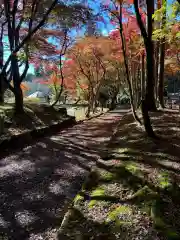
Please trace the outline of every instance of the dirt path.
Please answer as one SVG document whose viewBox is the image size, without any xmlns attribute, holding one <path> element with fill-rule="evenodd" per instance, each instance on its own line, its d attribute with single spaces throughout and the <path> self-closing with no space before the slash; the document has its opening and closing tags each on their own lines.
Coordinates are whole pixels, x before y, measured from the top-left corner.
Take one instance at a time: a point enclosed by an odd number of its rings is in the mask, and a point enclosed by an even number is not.
<svg viewBox="0 0 180 240">
<path fill-rule="evenodd" d="M 28 239 L 30 240 L 51 239 L 55 240 L 57 231 L 65 211 L 66 202 L 74 196 L 80 188 L 83 180 L 90 168 L 95 163 L 98 156 L 102 150 L 103 145 L 107 142 L 119 120 L 125 111 L 110 112 L 101 117 L 82 123 L 53 136 L 41 140 L 34 144 L 23 149 L 0 160 L 0 235 L 1 239 L 23 240 Z"/>
</svg>

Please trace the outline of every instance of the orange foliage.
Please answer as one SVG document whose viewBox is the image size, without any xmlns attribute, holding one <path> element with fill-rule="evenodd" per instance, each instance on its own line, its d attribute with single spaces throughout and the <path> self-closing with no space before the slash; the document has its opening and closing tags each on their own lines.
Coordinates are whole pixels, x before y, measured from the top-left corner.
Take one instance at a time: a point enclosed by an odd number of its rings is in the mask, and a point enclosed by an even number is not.
<svg viewBox="0 0 180 240">
<path fill-rule="evenodd" d="M 170 74 L 174 74 L 178 72 L 179 70 L 179 65 L 175 62 L 168 62 L 170 63 L 165 63 L 165 71 Z"/>
<path fill-rule="evenodd" d="M 24 90 L 24 92 L 29 90 L 30 88 L 26 85 L 28 84 L 23 83 L 22 82 L 20 86 L 22 90 L 23 92 Z"/>
</svg>

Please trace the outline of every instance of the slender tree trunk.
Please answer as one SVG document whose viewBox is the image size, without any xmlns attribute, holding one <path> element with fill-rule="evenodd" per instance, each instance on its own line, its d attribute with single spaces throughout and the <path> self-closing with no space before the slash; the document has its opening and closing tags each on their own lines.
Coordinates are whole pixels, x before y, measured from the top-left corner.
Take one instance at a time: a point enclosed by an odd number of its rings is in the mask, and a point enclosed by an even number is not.
<svg viewBox="0 0 180 240">
<path fill-rule="evenodd" d="M 146 132 L 148 135 L 150 137 L 154 139 L 158 139 L 158 138 L 155 134 L 151 125 L 151 123 L 150 119 L 146 105 L 146 101 L 144 100 L 142 100 L 141 108 L 142 112 L 143 119 L 144 123 L 144 125 Z"/>
<path fill-rule="evenodd" d="M 23 104 L 23 95 L 20 85 L 18 85 L 14 87 L 15 91 L 15 112 L 16 114 L 20 114 L 24 113 Z"/>
<path fill-rule="evenodd" d="M 165 107 L 164 102 L 164 68 L 165 52 L 165 39 L 164 37 L 161 41 L 160 46 L 160 57 L 159 74 L 159 78 L 158 93 L 159 101 L 162 108 L 164 108 Z M 162 29 L 166 23 L 166 0 L 162 0 L 162 3 L 165 7 L 165 11 L 163 12 L 162 25 Z"/>
<path fill-rule="evenodd" d="M 145 62 L 144 64 L 145 57 L 144 52 L 141 57 L 141 100 L 143 100 L 145 95 Z"/>
<path fill-rule="evenodd" d="M 158 99 L 158 87 L 159 71 L 159 59 L 160 61 L 159 57 L 159 53 L 160 47 L 159 41 L 156 42 L 155 53 L 155 61 L 156 59 L 155 64 L 155 98 L 157 102 Z"/>
<path fill-rule="evenodd" d="M 11 66 L 13 77 L 14 90 L 15 100 L 15 113 L 18 114 L 24 113 L 23 104 L 23 95 L 22 90 L 20 84 L 21 86 L 21 81 L 19 73 L 19 68 L 17 58 L 16 56 L 13 56 L 11 60 Z"/>
<path fill-rule="evenodd" d="M 3 81 L 3 77 L 1 73 L 0 78 L 0 105 L 3 105 L 4 103 L 4 94 Z"/>
<path fill-rule="evenodd" d="M 3 51 L 4 53 L 3 44 L 2 38 L 3 36 L 3 26 L 1 26 L 0 42 L 0 68 L 2 72 L 3 64 L 3 55 L 4 57 Z M 0 74 L 0 103 L 1 105 L 4 104 L 4 83 L 3 74 Z"/>
<path fill-rule="evenodd" d="M 138 4 L 138 0 L 134 0 L 134 4 L 136 15 L 137 21 L 141 31 L 141 33 L 143 37 L 146 50 L 146 67 L 147 75 L 146 80 L 147 78 L 146 87 L 146 91 L 145 96 L 146 106 L 149 112 L 150 111 L 154 111 L 158 110 L 156 108 L 154 92 L 155 83 L 154 60 L 154 48 L 152 39 L 153 23 L 152 15 L 154 12 L 154 2 L 155 1 L 151 0 L 152 1 L 146 0 L 147 8 L 147 25 L 148 31 L 146 31 L 146 29 L 142 21 L 141 16 L 139 10 Z"/>
<path fill-rule="evenodd" d="M 162 108 L 165 108 L 164 101 L 164 66 L 165 50 L 165 43 L 163 43 L 165 42 L 161 43 L 160 50 L 160 65 L 159 78 L 158 93 L 159 101 Z"/>
<path fill-rule="evenodd" d="M 154 80 L 154 58 L 152 52 L 153 54 L 154 48 L 153 50 L 153 45 L 152 41 L 148 41 L 147 52 L 147 58 L 146 62 L 147 76 L 146 93 L 145 96 L 146 106 L 149 112 L 150 111 L 154 111 L 158 110 L 156 108 L 154 92 L 155 83 Z"/>
<path fill-rule="evenodd" d="M 155 44 L 155 98 L 158 103 L 159 106 L 158 96 L 158 92 L 159 76 L 159 71 L 160 55 L 160 42 L 158 39 Z M 157 0 L 157 10 L 159 10 L 160 9 L 162 5 L 161 2 L 163 0 Z M 160 22 L 156 22 L 157 27 L 160 28 Z"/>
<path fill-rule="evenodd" d="M 112 98 L 110 106 L 110 110 L 114 110 L 116 108 L 117 100 L 117 94 L 119 93 L 115 93 L 113 97 Z"/>
<path fill-rule="evenodd" d="M 90 112 L 94 110 L 93 106 L 94 104 L 94 99 L 93 90 L 91 90 L 90 95 L 88 107 L 87 114 L 86 112 L 86 117 L 89 117 L 90 116 Z"/>
<path fill-rule="evenodd" d="M 142 124 L 139 118 L 136 113 L 134 104 L 133 99 L 133 95 L 131 82 L 129 74 L 128 61 L 126 53 L 126 48 L 123 32 L 122 15 L 122 3 L 120 3 L 120 8 L 119 19 L 120 35 L 122 44 L 122 48 L 124 60 L 126 76 L 127 81 L 129 89 L 130 95 L 130 102 L 133 115 L 135 120 L 141 124 Z"/>
<path fill-rule="evenodd" d="M 148 112 L 149 111 L 156 110 L 156 107 L 154 93 L 154 52 L 152 38 L 152 28 L 153 30 L 152 21 L 152 14 L 154 11 L 154 1 L 152 0 L 153 1 L 146 0 L 147 9 L 148 23 L 148 33 L 142 21 L 138 5 L 138 0 L 134 0 L 134 4 L 136 15 L 137 21 L 143 37 L 146 50 L 146 69 L 147 73 L 146 82 L 146 90 L 145 97 L 142 101 L 141 107 L 143 118 L 145 129 L 149 137 L 153 138 L 157 138 L 155 134 L 151 125 L 150 118 Z"/>
<path fill-rule="evenodd" d="M 151 0 L 152 1 L 146 0 L 147 6 L 147 27 L 148 35 L 146 49 L 147 58 L 146 62 L 147 66 L 147 78 L 146 93 L 145 97 L 146 105 L 149 111 L 156 111 L 155 96 L 154 92 L 155 88 L 155 75 L 154 52 L 154 45 L 152 40 L 153 24 L 153 20 L 152 16 L 154 12 L 154 2 L 155 1 Z"/>
</svg>

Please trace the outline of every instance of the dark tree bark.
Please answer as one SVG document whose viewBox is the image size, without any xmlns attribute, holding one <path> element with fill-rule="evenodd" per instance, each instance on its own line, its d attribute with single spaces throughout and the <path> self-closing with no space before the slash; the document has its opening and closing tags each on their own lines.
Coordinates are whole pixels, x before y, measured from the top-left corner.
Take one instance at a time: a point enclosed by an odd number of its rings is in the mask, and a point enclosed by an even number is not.
<svg viewBox="0 0 180 240">
<path fill-rule="evenodd" d="M 153 138 L 157 138 L 155 134 L 151 125 L 150 118 L 148 112 L 149 111 L 156 110 L 155 100 L 154 93 L 154 61 L 152 37 L 152 13 L 154 9 L 154 1 L 146 1 L 147 6 L 148 18 L 148 33 L 147 33 L 142 21 L 140 13 L 139 14 L 138 0 L 134 0 L 134 4 L 136 15 L 137 21 L 141 31 L 141 33 L 143 37 L 146 50 L 146 64 L 147 76 L 146 91 L 144 99 L 142 101 L 141 107 L 143 118 L 145 130 L 149 137 Z"/>
<path fill-rule="evenodd" d="M 147 7 L 147 19 L 148 31 L 147 33 L 144 25 L 142 21 L 140 13 L 139 14 L 138 0 L 134 0 L 134 4 L 136 15 L 137 21 L 143 37 L 146 50 L 146 64 L 147 76 L 146 91 L 145 96 L 146 106 L 149 112 L 150 111 L 154 111 L 158 110 L 156 108 L 154 92 L 155 83 L 154 68 L 154 48 L 152 38 L 153 24 L 152 15 L 154 12 L 154 1 L 146 1 Z"/>
<path fill-rule="evenodd" d="M 145 61 L 145 57 L 144 52 L 141 57 L 141 102 L 144 98 L 145 94 L 145 64 L 144 59 Z"/>
<path fill-rule="evenodd" d="M 22 114 L 24 113 L 23 104 L 23 95 L 22 90 L 20 86 L 21 85 L 16 85 L 18 86 L 14 87 L 15 91 L 14 96 L 15 94 L 15 113 L 18 114 Z"/>
<path fill-rule="evenodd" d="M 158 92 L 158 96 L 161 107 L 163 108 L 165 107 L 164 102 L 164 68 L 165 52 L 165 38 L 163 38 L 162 40 L 161 38 L 160 45 L 160 60 L 159 65 L 160 63 L 159 68 L 159 79 Z M 165 10 L 163 13 L 162 24 L 162 29 L 166 23 L 166 7 Z M 166 0 L 163 0 L 162 3 L 166 5 Z"/>
<path fill-rule="evenodd" d="M 0 75 L 0 105 L 3 105 L 4 103 L 4 94 L 3 81 L 3 77 L 4 76 Z"/>
<path fill-rule="evenodd" d="M 133 100 L 133 96 L 132 87 L 129 74 L 128 61 L 126 53 L 126 46 L 124 38 L 123 30 L 122 17 L 122 3 L 120 3 L 120 9 L 119 16 L 118 20 L 119 19 L 120 35 L 122 44 L 122 48 L 124 60 L 126 76 L 127 81 L 129 89 L 130 95 L 130 101 L 133 115 L 135 120 L 141 124 L 142 124 L 139 118 L 136 113 L 134 104 Z"/>
<path fill-rule="evenodd" d="M 3 68 L 4 52 L 3 37 L 4 30 L 4 26 L 6 23 L 6 21 L 4 21 L 1 25 L 0 40 L 0 68 L 1 72 Z M 5 85 L 4 83 L 3 74 L 1 74 L 0 77 L 0 103 L 1 105 L 4 104 L 4 94 L 5 88 L 4 90 Z M 2 16 L 4 11 L 2 11 L 0 15 L 1 18 Z"/>
<path fill-rule="evenodd" d="M 64 76 L 63 72 L 62 55 L 63 57 L 66 51 L 68 46 L 67 43 L 67 29 L 66 31 L 65 29 L 63 42 L 59 57 L 60 65 L 59 67 L 61 79 L 61 84 L 59 92 L 56 97 L 56 99 L 54 103 L 53 102 L 52 106 L 55 106 L 59 101 L 64 89 Z"/>
<path fill-rule="evenodd" d="M 116 107 L 116 102 L 117 104 L 116 100 L 116 96 L 118 96 L 117 95 L 113 96 L 113 97 L 111 101 L 110 108 L 110 110 L 114 110 Z"/>
<path fill-rule="evenodd" d="M 158 96 L 158 87 L 159 71 L 159 63 L 160 59 L 159 56 L 160 50 L 160 46 L 159 41 L 156 42 L 155 51 L 155 98 L 157 102 Z"/>
<path fill-rule="evenodd" d="M 11 65 L 14 88 L 15 102 L 15 112 L 16 114 L 20 114 L 24 112 L 23 105 L 23 94 L 21 88 L 21 80 L 19 72 L 18 61 L 16 56 L 13 56 L 11 59 Z"/>
<path fill-rule="evenodd" d="M 146 132 L 149 137 L 154 139 L 158 139 L 158 138 L 155 134 L 151 125 L 151 123 L 150 119 L 146 105 L 146 101 L 144 100 L 142 100 L 141 108 L 142 112 L 143 119 L 144 123 L 144 125 Z"/>
<path fill-rule="evenodd" d="M 152 16 L 154 12 L 154 2 L 155 1 L 151 0 L 152 1 L 146 0 L 147 8 L 147 16 L 148 34 L 146 50 L 147 54 L 147 79 L 146 92 L 145 99 L 148 110 L 152 111 L 156 111 L 155 96 L 154 92 L 155 86 L 155 76 L 154 72 L 155 68 L 154 60 L 154 45 L 152 39 L 153 25 L 153 21 Z"/>
<path fill-rule="evenodd" d="M 163 43 L 165 42 L 161 43 L 160 50 L 160 65 L 159 78 L 158 93 L 159 101 L 162 108 L 166 107 L 164 105 L 164 66 L 165 50 L 165 43 Z"/>
</svg>

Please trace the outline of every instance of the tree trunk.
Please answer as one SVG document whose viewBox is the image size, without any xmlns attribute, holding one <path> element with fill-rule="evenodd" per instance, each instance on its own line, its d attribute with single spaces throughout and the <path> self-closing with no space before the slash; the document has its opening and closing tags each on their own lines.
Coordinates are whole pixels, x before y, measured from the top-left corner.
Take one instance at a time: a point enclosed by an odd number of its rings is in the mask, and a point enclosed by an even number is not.
<svg viewBox="0 0 180 240">
<path fill-rule="evenodd" d="M 120 7 L 119 20 L 120 34 L 122 46 L 123 55 L 125 67 L 126 77 L 129 89 L 130 95 L 130 102 L 133 115 L 134 119 L 141 124 L 141 122 L 139 118 L 136 113 L 134 104 L 133 99 L 133 95 L 131 82 L 130 78 L 129 73 L 128 61 L 126 53 L 126 44 L 124 38 L 123 30 L 122 17 L 122 4 L 121 2 Z"/>
<path fill-rule="evenodd" d="M 141 100 L 143 100 L 145 95 L 145 62 L 144 64 L 145 57 L 144 52 L 141 57 Z"/>
<path fill-rule="evenodd" d="M 15 112 L 16 114 L 20 114 L 24 113 L 23 102 L 23 94 L 21 89 L 19 86 L 19 89 L 15 88 L 15 95 L 14 93 L 15 99 Z"/>
<path fill-rule="evenodd" d="M 20 114 L 24 113 L 23 104 L 23 95 L 20 85 L 19 86 L 15 86 L 15 94 L 14 92 L 15 98 L 15 112 L 16 114 Z"/>
<path fill-rule="evenodd" d="M 151 125 L 150 118 L 148 112 L 147 106 L 146 105 L 146 101 L 144 100 L 142 100 L 141 108 L 142 112 L 143 119 L 146 132 L 148 136 L 152 138 L 157 139 L 157 136 L 155 134 Z"/>
<path fill-rule="evenodd" d="M 154 49 L 153 48 L 153 44 L 151 40 L 149 40 L 148 43 L 147 50 L 146 48 L 147 54 L 147 58 L 146 62 L 147 66 L 147 78 L 146 91 L 145 98 L 146 104 L 148 111 L 154 111 L 158 110 L 156 108 L 154 92 L 154 88 L 155 84 L 154 79 L 154 60 L 153 53 Z"/>
<path fill-rule="evenodd" d="M 159 71 L 159 59 L 160 61 L 159 57 L 159 53 L 160 47 L 159 41 L 156 42 L 155 53 L 155 61 L 156 59 L 155 64 L 155 98 L 157 102 L 158 99 L 158 87 Z"/>
<path fill-rule="evenodd" d="M 163 42 L 160 47 L 160 63 L 159 78 L 158 92 L 158 96 L 160 104 L 162 108 L 165 108 L 164 101 L 164 66 L 165 50 L 165 43 Z"/>
<path fill-rule="evenodd" d="M 156 108 L 154 92 L 155 81 L 154 62 L 154 50 L 152 38 L 153 24 L 153 20 L 152 16 L 154 12 L 154 2 L 155 1 L 151 0 L 152 1 L 146 0 L 147 8 L 147 31 L 142 21 L 141 16 L 139 10 L 138 4 L 138 0 L 134 0 L 134 4 L 136 15 L 137 21 L 143 37 L 146 50 L 146 65 L 147 75 L 146 80 L 147 78 L 146 89 L 145 100 L 148 112 L 149 111 L 154 111 L 158 110 Z"/>
<path fill-rule="evenodd" d="M 20 86 L 21 84 L 21 80 L 20 76 L 19 71 L 18 61 L 16 56 L 13 56 L 11 59 L 11 65 L 13 80 L 14 87 L 15 103 L 15 113 L 18 114 L 24 113 L 23 104 L 23 95 L 22 90 Z"/>
<path fill-rule="evenodd" d="M 116 107 L 116 97 L 117 96 L 113 97 L 110 105 L 110 110 L 114 110 Z"/>
<path fill-rule="evenodd" d="M 155 76 L 154 51 L 154 45 L 152 40 L 153 24 L 153 20 L 152 16 L 154 12 L 154 2 L 155 1 L 151 0 L 152 1 L 146 0 L 147 8 L 147 32 L 148 36 L 147 39 L 146 52 L 147 58 L 146 62 L 147 66 L 147 77 L 146 94 L 145 96 L 146 106 L 149 111 L 155 111 L 157 110 L 156 107 L 154 89 L 155 91 Z"/>
<path fill-rule="evenodd" d="M 93 111 L 94 113 L 94 96 L 92 92 L 91 91 L 89 100 L 88 109 L 86 115 L 86 117 L 89 117 L 90 116 L 90 112 Z"/>
<path fill-rule="evenodd" d="M 3 26 L 1 26 L 0 46 L 0 68 L 2 72 L 3 64 L 3 54 L 4 56 L 3 52 L 4 54 L 3 43 L 2 39 L 3 35 Z M 0 104 L 3 105 L 4 103 L 4 86 L 3 88 L 4 82 L 3 75 L 1 72 L 0 77 Z"/>
<path fill-rule="evenodd" d="M 86 113 L 86 117 L 89 118 L 90 114 L 90 108 L 91 110 L 90 105 L 89 103 L 88 108 Z"/>
<path fill-rule="evenodd" d="M 158 93 L 159 101 L 162 108 L 164 108 L 165 107 L 164 102 L 164 68 L 165 52 L 165 39 L 164 37 L 161 41 L 160 46 L 160 57 L 159 74 L 159 78 Z M 165 5 L 165 11 L 163 12 L 162 25 L 162 29 L 166 23 L 166 0 L 163 0 L 162 3 L 162 5 Z"/>
<path fill-rule="evenodd" d="M 0 105 L 3 105 L 4 103 L 4 93 L 3 82 L 3 78 L 1 74 L 0 76 Z"/>
</svg>

